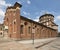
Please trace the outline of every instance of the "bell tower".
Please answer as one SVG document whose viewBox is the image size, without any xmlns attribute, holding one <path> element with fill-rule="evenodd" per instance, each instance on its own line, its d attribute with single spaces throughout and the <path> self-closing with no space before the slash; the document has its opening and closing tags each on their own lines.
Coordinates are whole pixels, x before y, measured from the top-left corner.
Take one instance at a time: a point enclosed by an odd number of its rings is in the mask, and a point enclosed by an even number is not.
<svg viewBox="0 0 60 50">
<path fill-rule="evenodd" d="M 6 9 L 6 11 L 4 21 L 4 26 L 7 27 L 8 27 L 7 32 L 8 37 L 11 39 L 16 40 L 20 39 L 20 9 L 22 6 L 22 5 L 16 2 L 14 5 L 15 6 L 11 6 Z M 6 28 L 5 27 L 5 29 L 6 29 Z"/>
</svg>

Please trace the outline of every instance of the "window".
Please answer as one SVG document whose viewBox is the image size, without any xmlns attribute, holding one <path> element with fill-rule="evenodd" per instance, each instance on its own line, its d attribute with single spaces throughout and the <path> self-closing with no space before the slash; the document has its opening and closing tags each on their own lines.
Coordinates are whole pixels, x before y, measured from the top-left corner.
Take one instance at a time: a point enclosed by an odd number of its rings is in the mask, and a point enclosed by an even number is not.
<svg viewBox="0 0 60 50">
<path fill-rule="evenodd" d="M 8 17 L 7 20 L 8 22 Z"/>
<path fill-rule="evenodd" d="M 27 22 L 26 22 L 23 24 L 27 25 Z"/>
<path fill-rule="evenodd" d="M 23 34 L 23 25 L 21 25 L 21 29 L 20 30 L 21 34 Z"/>
<path fill-rule="evenodd" d="M 15 25 L 16 23 L 16 19 L 15 18 L 13 22 L 14 22 Z"/>
<path fill-rule="evenodd" d="M 16 23 L 14 20 L 14 25 Z"/>
<path fill-rule="evenodd" d="M 35 24 L 35 29 L 37 27 Z"/>
<path fill-rule="evenodd" d="M 0 34 L 1 35 L 2 35 L 2 31 Z"/>
<path fill-rule="evenodd" d="M 39 28 L 37 28 L 37 32 L 35 32 L 39 34 Z"/>
<path fill-rule="evenodd" d="M 30 35 L 31 31 L 31 28 L 29 26 L 28 28 L 28 32 Z"/>
</svg>

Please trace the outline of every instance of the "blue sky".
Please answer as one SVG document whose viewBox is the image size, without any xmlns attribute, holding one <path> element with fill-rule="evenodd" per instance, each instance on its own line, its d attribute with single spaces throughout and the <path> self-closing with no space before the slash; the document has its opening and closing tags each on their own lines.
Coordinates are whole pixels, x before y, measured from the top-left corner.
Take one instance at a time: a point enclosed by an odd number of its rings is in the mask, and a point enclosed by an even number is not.
<svg viewBox="0 0 60 50">
<path fill-rule="evenodd" d="M 22 7 L 20 13 L 21 11 L 21 15 L 36 21 L 38 21 L 40 16 L 45 13 L 46 13 L 46 12 L 54 15 L 55 16 L 55 20 L 54 20 L 57 25 L 58 23 L 59 27 L 59 32 L 60 30 L 60 0 L 0 0 L 0 23 L 2 23 L 4 18 L 4 14 L 6 10 L 7 6 L 15 5 L 13 4 L 16 2 L 17 2 L 21 3 Z"/>
</svg>

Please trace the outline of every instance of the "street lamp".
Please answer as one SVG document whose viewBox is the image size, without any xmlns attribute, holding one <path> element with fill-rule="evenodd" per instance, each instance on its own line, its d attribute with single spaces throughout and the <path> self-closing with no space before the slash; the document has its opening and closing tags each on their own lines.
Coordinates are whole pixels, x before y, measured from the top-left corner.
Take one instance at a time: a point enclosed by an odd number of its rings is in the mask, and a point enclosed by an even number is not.
<svg viewBox="0 0 60 50">
<path fill-rule="evenodd" d="M 33 26 L 32 31 L 32 35 L 33 45 L 34 43 L 34 36 L 35 30 Z"/>
</svg>

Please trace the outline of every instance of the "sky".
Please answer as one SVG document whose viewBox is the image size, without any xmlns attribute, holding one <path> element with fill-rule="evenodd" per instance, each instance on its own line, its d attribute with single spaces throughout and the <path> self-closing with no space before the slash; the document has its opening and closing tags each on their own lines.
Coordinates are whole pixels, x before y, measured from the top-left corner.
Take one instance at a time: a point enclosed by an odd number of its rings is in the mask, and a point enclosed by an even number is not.
<svg viewBox="0 0 60 50">
<path fill-rule="evenodd" d="M 3 20 L 5 16 L 5 12 L 7 7 L 9 6 L 13 6 L 15 3 L 16 2 L 20 3 L 22 6 L 20 11 L 22 16 L 26 17 L 35 21 L 38 21 L 40 16 L 46 13 L 50 13 L 50 14 L 54 15 L 54 21 L 58 26 L 59 24 L 58 29 L 59 32 L 60 30 L 60 0 L 0 0 L 0 23 L 3 23 Z"/>
</svg>

